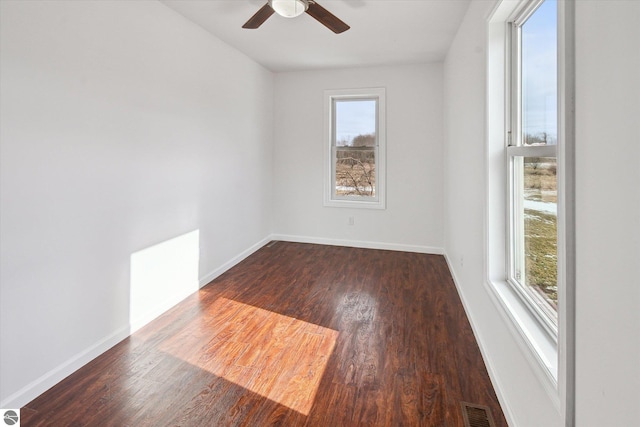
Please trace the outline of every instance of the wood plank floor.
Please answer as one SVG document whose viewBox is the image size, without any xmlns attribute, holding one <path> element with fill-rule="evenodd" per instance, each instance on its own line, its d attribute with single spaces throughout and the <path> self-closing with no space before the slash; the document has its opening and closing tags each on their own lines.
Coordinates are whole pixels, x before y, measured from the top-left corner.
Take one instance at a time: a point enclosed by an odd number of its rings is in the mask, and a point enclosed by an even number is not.
<svg viewBox="0 0 640 427">
<path fill-rule="evenodd" d="M 463 426 L 461 401 L 489 406 L 498 427 L 507 426 L 443 256 L 280 242 L 264 247 L 195 294 L 22 408 L 22 426 L 95 426 Z"/>
</svg>

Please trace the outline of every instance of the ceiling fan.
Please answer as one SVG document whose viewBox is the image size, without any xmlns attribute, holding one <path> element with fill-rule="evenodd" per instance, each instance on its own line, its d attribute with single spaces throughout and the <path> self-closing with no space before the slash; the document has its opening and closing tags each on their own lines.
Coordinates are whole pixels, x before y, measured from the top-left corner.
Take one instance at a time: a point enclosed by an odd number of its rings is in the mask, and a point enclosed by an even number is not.
<svg viewBox="0 0 640 427">
<path fill-rule="evenodd" d="M 268 2 L 261 8 L 244 24 L 242 28 L 249 29 L 255 29 L 259 27 L 274 13 L 287 18 L 293 18 L 298 16 L 305 12 L 332 31 L 337 34 L 341 33 L 349 29 L 349 26 L 313 0 L 268 0 Z"/>
</svg>

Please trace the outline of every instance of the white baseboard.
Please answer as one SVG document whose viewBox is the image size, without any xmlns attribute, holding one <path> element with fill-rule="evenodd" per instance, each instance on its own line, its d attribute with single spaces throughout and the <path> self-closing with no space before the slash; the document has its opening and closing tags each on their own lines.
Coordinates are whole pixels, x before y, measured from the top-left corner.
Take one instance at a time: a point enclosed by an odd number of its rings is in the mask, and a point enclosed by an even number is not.
<svg viewBox="0 0 640 427">
<path fill-rule="evenodd" d="M 182 293 L 172 296 L 148 311 L 142 316 L 130 320 L 130 325 L 122 328 L 77 354 L 9 396 L 0 402 L 0 408 L 20 408 L 37 397 L 92 360 L 108 350 L 140 328 L 149 323 L 179 303 L 194 292 L 186 294 Z M 222 274 L 259 249 L 272 239 L 268 236 L 223 264 L 219 267 L 198 280 L 200 288 Z"/>
<path fill-rule="evenodd" d="M 129 334 L 132 334 L 140 329 L 170 309 L 175 306 L 194 293 L 197 289 L 191 290 L 178 294 L 173 295 L 165 300 L 142 315 L 130 320 Z"/>
<path fill-rule="evenodd" d="M 515 425 L 515 419 L 502 392 L 503 388 L 499 379 L 495 372 L 489 356 L 484 347 L 483 343 L 479 338 L 478 332 L 473 318 L 470 314 L 469 307 L 466 301 L 464 293 L 462 291 L 454 269 L 453 264 L 445 251 L 443 254 L 447 263 L 451 275 L 458 294 L 462 303 L 467 318 L 471 326 L 474 336 L 479 348 L 499 402 L 508 424 L 509 425 Z"/>
<path fill-rule="evenodd" d="M 442 255 L 445 251 L 440 247 L 431 247 L 427 246 L 377 242 L 336 239 L 316 237 L 276 234 L 272 234 L 269 240 L 275 240 L 292 242 L 320 244 L 326 245 L 352 247 L 360 248 L 375 249 L 399 251 Z"/>
<path fill-rule="evenodd" d="M 0 403 L 0 407 L 5 408 L 20 408 L 95 358 L 105 352 L 130 335 L 129 327 L 124 327 L 99 341 L 74 356 L 65 362 L 28 384 L 18 391 L 9 396 Z"/>
<path fill-rule="evenodd" d="M 131 324 L 118 330 L 82 351 L 30 383 L 0 402 L 0 407 L 7 408 L 20 408 L 92 360 L 105 352 L 143 326 L 149 323 L 176 305 L 190 295 L 179 294 L 167 299 L 153 309 L 149 310 L 145 315 L 136 319 L 132 319 Z M 200 288 L 204 286 L 252 254 L 272 240 L 321 244 L 339 246 L 400 251 L 434 254 L 444 254 L 443 248 L 415 245 L 335 239 L 274 234 L 266 237 L 199 279 Z"/>
<path fill-rule="evenodd" d="M 268 243 L 269 241 L 273 240 L 271 236 L 267 236 L 267 237 L 263 239 L 244 251 L 234 257 L 219 267 L 200 278 L 199 283 L 200 289 L 206 285 L 221 275 L 225 272 L 230 269 L 249 256 Z"/>
</svg>

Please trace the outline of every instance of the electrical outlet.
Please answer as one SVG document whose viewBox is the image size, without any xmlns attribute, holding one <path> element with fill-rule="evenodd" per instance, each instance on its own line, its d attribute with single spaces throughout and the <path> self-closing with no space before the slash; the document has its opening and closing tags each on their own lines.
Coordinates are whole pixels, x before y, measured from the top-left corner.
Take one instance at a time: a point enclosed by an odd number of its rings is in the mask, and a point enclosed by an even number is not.
<svg viewBox="0 0 640 427">
<path fill-rule="evenodd" d="M 351 217 L 348 217 L 348 225 L 350 226 L 354 226 L 355 224 L 355 218 L 353 216 L 349 216 Z"/>
<path fill-rule="evenodd" d="M 460 266 L 463 267 L 464 267 L 464 257 L 462 256 L 460 256 Z"/>
</svg>

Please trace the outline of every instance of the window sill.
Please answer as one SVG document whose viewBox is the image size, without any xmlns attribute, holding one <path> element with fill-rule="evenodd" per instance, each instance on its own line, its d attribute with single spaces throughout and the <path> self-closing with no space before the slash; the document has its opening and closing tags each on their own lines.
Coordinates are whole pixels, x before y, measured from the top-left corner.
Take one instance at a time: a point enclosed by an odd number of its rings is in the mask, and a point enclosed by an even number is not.
<svg viewBox="0 0 640 427">
<path fill-rule="evenodd" d="M 502 315 L 505 319 L 527 359 L 549 395 L 558 409 L 560 408 L 560 403 L 558 385 L 558 346 L 557 339 L 549 333 L 548 329 L 544 327 L 513 288 L 505 281 L 490 281 L 486 282 L 493 300 Z"/>
<path fill-rule="evenodd" d="M 336 207 L 353 208 L 376 209 L 382 210 L 386 208 L 385 204 L 380 201 L 368 201 L 352 200 L 332 199 L 328 199 L 330 200 L 325 200 L 324 205 L 326 207 Z"/>
</svg>

